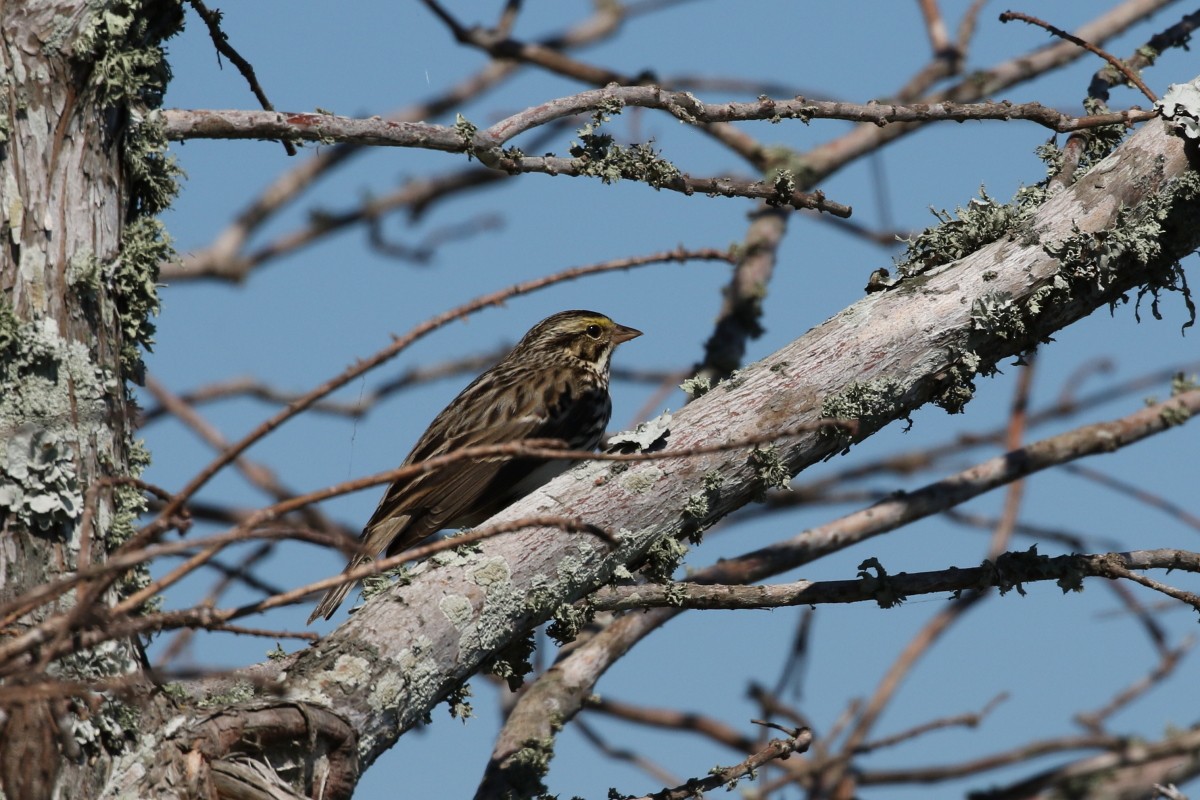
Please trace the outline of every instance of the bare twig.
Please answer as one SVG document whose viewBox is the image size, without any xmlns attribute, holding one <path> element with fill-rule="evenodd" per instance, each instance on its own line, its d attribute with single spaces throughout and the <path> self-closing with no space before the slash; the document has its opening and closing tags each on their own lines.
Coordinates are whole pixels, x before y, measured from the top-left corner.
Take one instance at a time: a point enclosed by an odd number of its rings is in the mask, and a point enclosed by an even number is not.
<svg viewBox="0 0 1200 800">
<path fill-rule="evenodd" d="M 1094 711 L 1077 713 L 1073 719 L 1091 733 L 1102 734 L 1105 720 L 1143 695 L 1151 689 L 1162 684 L 1175 670 L 1184 657 L 1195 644 L 1195 637 L 1188 636 L 1177 648 L 1167 649 L 1163 652 L 1159 662 L 1150 673 L 1144 676 L 1120 692 L 1102 707 Z"/>
<path fill-rule="evenodd" d="M 270 102 L 258 81 L 252 65 L 235 50 L 229 42 L 228 37 L 221 28 L 222 12 L 209 10 L 202 0 L 187 0 L 207 26 L 212 41 L 218 52 L 230 60 L 247 81 L 256 98 L 264 110 L 273 111 L 274 107 Z M 290 141 L 283 138 L 282 143 L 288 156 L 296 156 L 296 149 Z"/>
<path fill-rule="evenodd" d="M 646 608 L 667 607 L 707 610 L 762 609 L 797 606 L 876 601 L 884 606 L 898 604 L 913 595 L 956 593 L 994 587 L 1008 590 L 1021 584 L 1051 581 L 1070 586 L 1075 577 L 1125 578 L 1161 591 L 1200 610 L 1200 598 L 1137 574 L 1132 570 L 1159 569 L 1200 573 L 1200 554 L 1178 549 L 1162 549 L 1088 555 L 1038 556 L 1026 553 L 1004 554 L 996 563 L 983 566 L 878 576 L 861 571 L 859 579 L 838 581 L 799 581 L 783 584 L 751 586 L 689 582 L 605 588 L 596 593 L 589 601 L 599 611 L 623 611 Z M 935 630 L 928 631 L 926 638 L 934 639 L 951 620 L 947 620 Z M 923 645 L 905 661 L 914 661 L 925 650 Z M 855 742 L 849 749 L 857 748 L 861 742 Z"/>
<path fill-rule="evenodd" d="M 1083 39 L 1056 27 L 1038 18 L 1020 12 L 1008 11 L 1001 14 L 999 18 L 1002 23 L 1016 20 L 1044 28 L 1052 35 L 1070 42 L 1102 58 L 1122 73 L 1129 82 L 1140 90 L 1152 103 L 1157 102 L 1158 98 L 1132 69 L 1126 63 L 1100 48 Z"/>
<path fill-rule="evenodd" d="M 742 777 L 752 775 L 760 768 L 771 761 L 788 758 L 792 753 L 801 753 L 807 750 L 812 741 L 812 733 L 806 729 L 794 732 L 791 738 L 770 740 L 766 746 L 744 761 L 731 767 L 712 770 L 707 778 L 694 778 L 679 786 L 639 798 L 637 800 L 690 800 L 703 792 L 714 790 L 723 786 L 733 787 Z"/>
</svg>

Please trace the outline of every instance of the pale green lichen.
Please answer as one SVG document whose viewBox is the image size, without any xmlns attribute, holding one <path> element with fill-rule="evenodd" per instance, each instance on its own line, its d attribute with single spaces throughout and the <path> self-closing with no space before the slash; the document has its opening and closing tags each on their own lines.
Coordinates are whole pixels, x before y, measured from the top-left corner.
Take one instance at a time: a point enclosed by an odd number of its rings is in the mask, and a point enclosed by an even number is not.
<svg viewBox="0 0 1200 800">
<path fill-rule="evenodd" d="M 0 450 L 0 512 L 13 515 L 20 524 L 31 530 L 64 530 L 82 514 L 83 497 L 78 474 L 77 451 L 83 439 L 96 439 L 105 451 L 112 441 L 105 424 L 105 398 L 115 389 L 113 382 L 93 364 L 85 344 L 64 340 L 51 319 L 20 324 L 5 305 L 0 304 L 0 430 L 3 434 Z"/>
<path fill-rule="evenodd" d="M 159 264 L 175 257 L 168 235 L 154 216 L 166 208 L 178 193 L 181 170 L 170 155 L 160 116 L 152 110 L 159 106 L 171 73 L 161 43 L 182 28 L 182 7 L 178 4 L 139 0 L 116 0 L 93 12 L 91 22 L 71 44 L 73 56 L 88 66 L 87 85 L 101 107 L 121 110 L 126 115 L 121 150 L 131 219 L 125 225 L 118 257 L 102 268 L 102 277 L 113 295 L 124 336 L 120 356 L 127 375 L 140 380 L 141 362 L 137 347 L 151 348 L 154 327 L 148 318 L 158 312 L 157 284 Z M 77 285 L 96 287 L 93 269 L 80 270 L 76 264 Z M 86 259 L 88 254 L 78 254 L 75 259 Z"/>
<path fill-rule="evenodd" d="M 775 203 L 787 204 L 791 201 L 793 196 L 798 189 L 798 183 L 791 170 L 784 168 L 776 168 L 773 175 L 769 179 L 776 193 Z M 767 200 L 770 205 L 772 200 Z"/>
<path fill-rule="evenodd" d="M 503 558 L 498 556 L 491 556 L 480 560 L 468 573 L 472 581 L 478 585 L 485 588 L 510 585 L 511 581 L 511 571 L 507 561 Z"/>
<path fill-rule="evenodd" d="M 621 475 L 619 482 L 621 487 L 632 494 L 642 494 L 650 490 L 654 485 L 665 474 L 659 467 L 649 467 L 633 472 L 627 472 Z"/>
<path fill-rule="evenodd" d="M 637 143 L 627 146 L 617 145 L 610 134 L 596 132 L 608 119 L 609 114 L 620 113 L 621 103 L 615 100 L 598 107 L 593 116 L 593 120 L 578 130 L 579 141 L 570 143 L 569 153 L 578 161 L 581 174 L 600 178 L 606 184 L 616 183 L 623 178 L 645 183 L 657 189 L 678 179 L 681 174 L 677 167 L 661 157 L 650 144 Z"/>
<path fill-rule="evenodd" d="M 472 695 L 472 691 L 468 683 L 464 683 L 449 692 L 446 699 L 449 712 L 452 718 L 460 719 L 465 724 L 468 719 L 474 716 L 473 707 L 469 700 Z"/>
<path fill-rule="evenodd" d="M 463 142 L 464 149 L 469 159 L 476 156 L 475 142 L 474 138 L 478 131 L 478 127 L 472 123 L 460 113 L 457 113 L 454 128 L 455 132 L 459 135 Z"/>
<path fill-rule="evenodd" d="M 693 493 L 687 498 L 683 511 L 683 531 L 687 536 L 688 542 L 693 545 L 700 545 L 704 531 L 714 504 L 720 498 L 720 490 L 724 482 L 724 477 L 718 469 L 707 471 L 703 477 L 701 490 Z"/>
<path fill-rule="evenodd" d="M 709 500 L 705 492 L 695 492 L 687 497 L 683 510 L 683 514 L 687 517 L 697 520 L 703 519 L 709 513 Z"/>
<path fill-rule="evenodd" d="M 822 404 L 820 416 L 826 419 L 848 419 L 859 421 L 859 438 L 876 430 L 894 419 L 907 418 L 903 402 L 904 386 L 897 378 L 878 378 L 865 382 L 851 382 L 840 392 L 826 397 Z M 841 428 L 830 426 L 822 428 L 822 434 L 849 443 L 848 434 Z"/>
<path fill-rule="evenodd" d="M 1192 139 L 1200 138 L 1200 79 L 1191 82 L 1180 84 L 1171 84 L 1161 99 L 1155 105 L 1165 119 L 1186 137 Z"/>
<path fill-rule="evenodd" d="M 576 639 L 583 628 L 594 620 L 596 611 L 593 603 L 588 598 L 576 603 L 560 603 L 556 608 L 551 621 L 546 630 L 547 635 L 560 646 L 564 645 Z"/>
<path fill-rule="evenodd" d="M 708 376 L 701 375 L 692 377 L 685 380 L 678 387 L 694 399 L 702 396 L 712 389 L 711 383 Z"/>
<path fill-rule="evenodd" d="M 719 382 L 718 386 L 726 391 L 730 391 L 740 387 L 745 383 L 747 376 L 744 370 L 737 369 L 733 369 L 727 376 Z"/>
<path fill-rule="evenodd" d="M 521 748 L 506 759 L 504 773 L 506 783 L 511 786 L 514 797 L 526 798 L 543 797 L 548 789 L 542 780 L 549 771 L 549 764 L 554 754 L 555 737 L 550 736 L 544 738 L 528 739 L 523 742 Z"/>
<path fill-rule="evenodd" d="M 973 329 L 982 333 L 1002 339 L 1016 339 L 1022 337 L 1026 332 L 1023 310 L 1009 291 L 994 291 L 977 298 L 972 304 L 970 314 Z"/>
<path fill-rule="evenodd" d="M 1121 265 L 1130 260 L 1140 265 L 1146 265 L 1161 255 L 1164 224 L 1178 205 L 1191 205 L 1200 195 L 1200 175 L 1189 172 L 1169 182 L 1163 190 L 1150 195 L 1137 206 L 1120 208 L 1112 226 L 1102 231 L 1086 232 L 1076 229 L 1074 234 L 1061 241 L 1045 244 L 1043 250 L 1060 261 L 1060 276 L 1070 286 L 1084 283 L 1094 290 L 1107 291 L 1119 275 Z M 1188 328 L 1194 323 L 1196 311 L 1182 266 L 1176 260 L 1146 282 L 1138 291 L 1138 306 L 1145 295 L 1152 295 L 1151 310 L 1156 319 L 1161 319 L 1159 304 L 1161 292 L 1178 292 L 1189 310 L 1189 317 L 1182 327 Z M 1110 307 L 1127 298 L 1119 294 L 1110 301 Z"/>
<path fill-rule="evenodd" d="M 435 656 L 433 642 L 428 636 L 418 635 L 395 658 L 395 668 L 374 676 L 365 668 L 362 673 L 363 688 L 368 688 L 367 704 L 380 717 L 381 725 L 372 729 L 372 733 L 363 735 L 359 742 L 359 753 L 377 754 L 383 742 L 393 741 L 400 734 L 402 706 L 408 701 L 428 700 L 430 709 L 442 689 L 442 671 Z M 377 660 L 377 655 L 371 655 L 371 661 Z"/>
<path fill-rule="evenodd" d="M 672 577 L 689 550 L 688 546 L 674 537 L 669 535 L 659 538 L 647 551 L 640 572 L 651 582 L 664 584 L 671 582 Z"/>
<path fill-rule="evenodd" d="M 1191 413 L 1186 405 L 1167 405 L 1161 410 L 1160 415 L 1165 424 L 1171 427 L 1182 425 L 1190 419 Z M 1200 386 L 1195 375 L 1189 377 L 1180 371 L 1174 375 L 1171 382 L 1170 396 L 1173 398 L 1185 393 L 1193 391 Z M 1145 399 L 1148 406 L 1157 404 L 1157 398 L 1150 397 Z"/>
<path fill-rule="evenodd" d="M 388 591 L 396 586 L 408 585 L 412 580 L 410 567 L 406 565 L 400 565 L 389 570 L 372 575 L 365 576 L 361 581 L 361 594 L 364 601 Z"/>
<path fill-rule="evenodd" d="M 172 74 L 160 43 L 183 28 L 182 4 L 155 2 L 151 0 L 115 0 L 105 4 L 102 11 L 93 11 L 91 24 L 72 41 L 73 53 L 80 61 L 92 65 L 88 75 L 88 86 L 97 92 L 103 105 L 115 107 L 141 103 L 157 106 Z"/>
<path fill-rule="evenodd" d="M 197 701 L 196 705 L 200 708 L 220 708 L 241 703 L 247 702 L 255 697 L 255 688 L 249 681 L 236 681 L 231 685 L 218 692 L 207 695 Z"/>
<path fill-rule="evenodd" d="M 973 398 L 975 390 L 974 379 L 981 369 L 982 360 L 976 353 L 969 351 L 958 351 L 952 349 L 949 355 L 948 366 L 943 376 L 942 387 L 932 402 L 952 414 L 962 413 L 967 403 Z"/>
<path fill-rule="evenodd" d="M 160 221 L 150 217 L 140 217 L 127 225 L 123 233 L 119 256 L 105 268 L 105 276 L 112 290 L 112 296 L 118 310 L 124 336 L 121 354 L 122 362 L 128 374 L 140 378 L 141 360 L 139 345 L 147 350 L 152 349 L 155 327 L 150 318 L 159 312 L 160 306 L 157 289 L 159 265 L 173 257 L 174 253 L 169 237 Z"/>
<path fill-rule="evenodd" d="M 481 670 L 505 680 L 511 691 L 516 691 L 524 682 L 524 676 L 533 671 L 532 655 L 536 648 L 536 643 L 533 633 L 531 632 L 525 636 L 516 638 L 503 648 L 493 653 L 481 663 Z"/>
<path fill-rule="evenodd" d="M 777 445 L 772 444 L 765 447 L 755 447 L 749 455 L 748 459 L 756 474 L 764 492 L 769 489 L 790 489 L 791 473 Z"/>
<path fill-rule="evenodd" d="M 83 248 L 68 259 L 67 274 L 67 284 L 84 296 L 90 298 L 96 297 L 103 287 L 103 264 L 90 249 Z"/>
<path fill-rule="evenodd" d="M 910 277 L 961 258 L 1004 236 L 1020 221 L 1022 216 L 1016 205 L 1001 204 L 987 195 L 981 186 L 979 198 L 970 200 L 965 208 L 960 207 L 952 214 L 944 210 L 930 209 L 940 223 L 905 241 L 906 253 L 894 262 L 900 277 Z"/>
<path fill-rule="evenodd" d="M 134 197 L 137 212 L 145 216 L 155 215 L 168 208 L 178 194 L 180 181 L 185 175 L 174 156 L 170 154 L 161 112 L 153 111 L 140 118 L 135 117 L 127 128 L 125 135 L 123 160 L 126 166 L 126 176 L 132 186 L 138 187 Z"/>
<path fill-rule="evenodd" d="M 644 452 L 659 449 L 664 445 L 670 432 L 670 423 L 673 416 L 668 412 L 664 412 L 656 417 L 638 424 L 634 430 L 622 432 L 609 437 L 607 441 L 607 451 L 621 453 Z"/>
<path fill-rule="evenodd" d="M 581 174 L 600 178 L 604 184 L 613 184 L 624 178 L 644 183 L 658 190 L 681 177 L 679 169 L 662 157 L 650 144 L 640 143 L 624 146 L 615 143 L 610 134 L 585 134 L 581 133 L 581 142 L 571 146 L 570 154 L 579 161 Z"/>
<path fill-rule="evenodd" d="M 135 740 L 140 721 L 140 712 L 138 708 L 125 702 L 111 692 L 101 690 L 99 707 L 85 719 L 73 718 L 71 722 L 71 735 L 88 754 L 96 754 L 102 748 L 109 753 L 121 753 Z M 47 671 L 54 677 L 97 684 L 117 680 L 139 669 L 131 657 L 131 650 L 125 642 L 108 641 L 91 648 L 78 649 L 51 664 Z"/>
<path fill-rule="evenodd" d="M 138 215 L 155 215 L 167 206 L 177 193 L 180 170 L 168 153 L 160 121 L 149 112 L 161 105 L 163 94 L 172 75 L 161 43 L 183 28 L 182 5 L 151 0 L 113 0 L 101 10 L 94 10 L 90 24 L 72 43 L 72 55 L 89 66 L 86 83 L 102 107 L 121 109 L 128 114 L 122 151 L 132 212 Z"/>
<path fill-rule="evenodd" d="M 445 616 L 457 629 L 462 630 L 472 621 L 473 609 L 471 602 L 466 596 L 458 594 L 447 594 L 440 599 L 438 603 L 439 608 Z"/>
<path fill-rule="evenodd" d="M 1069 180 L 1066 185 L 1076 182 L 1113 151 L 1129 132 L 1125 125 L 1111 125 L 1091 128 L 1072 134 L 1072 138 L 1078 137 L 1084 145 L 1075 154 L 1076 160 Z M 1064 155 L 1054 139 L 1036 147 L 1034 153 L 1045 164 L 1047 179 L 1059 177 L 1062 173 L 1065 163 Z M 1084 101 L 1084 107 L 1088 114 L 1099 115 L 1109 111 L 1105 104 L 1095 98 L 1089 98 Z M 1039 184 L 1039 188 L 1046 189 L 1047 183 Z"/>
<path fill-rule="evenodd" d="M 392 738 L 399 735 L 399 725 L 397 721 L 396 709 L 403 701 L 409 688 L 409 677 L 412 673 L 406 669 L 401 672 L 386 671 L 376 677 L 371 685 L 367 700 L 369 706 L 377 711 L 392 724 L 393 728 L 390 734 L 386 731 L 381 731 L 381 738 Z M 420 668 L 426 668 L 434 660 L 425 652 L 417 663 Z M 426 673 L 425 680 L 438 680 L 435 673 Z"/>
<path fill-rule="evenodd" d="M 1200 387 L 1200 383 L 1196 374 L 1189 376 L 1182 372 L 1178 372 L 1173 375 L 1171 383 L 1171 397 L 1175 397 L 1181 394 L 1192 391 Z"/>
</svg>

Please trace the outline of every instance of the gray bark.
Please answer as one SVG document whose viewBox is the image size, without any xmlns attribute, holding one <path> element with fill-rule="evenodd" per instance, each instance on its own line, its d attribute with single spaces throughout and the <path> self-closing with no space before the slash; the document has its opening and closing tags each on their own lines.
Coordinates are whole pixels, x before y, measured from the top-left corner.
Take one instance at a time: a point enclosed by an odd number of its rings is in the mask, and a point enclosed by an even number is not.
<svg viewBox="0 0 1200 800">
<path fill-rule="evenodd" d="M 136 104 L 160 82 L 158 40 L 178 21 L 177 3 L 135 3 L 116 6 L 109 14 L 81 0 L 0 3 L 0 211 L 4 246 L 0 247 L 0 606 L 0 629 L 12 636 L 56 613 L 90 615 L 104 610 L 78 601 L 91 595 L 71 592 L 54 603 L 30 609 L 6 605 L 26 591 L 103 559 L 115 536 L 128 531 L 141 503 L 127 486 L 98 482 L 137 472 L 130 443 L 131 407 L 125 385 L 140 367 L 136 348 L 148 338 L 147 313 L 153 309 L 153 266 L 145 257 L 164 245 L 148 215 L 158 211 L 163 185 L 130 175 L 125 159 Z M 9 667 L 0 694 L 0 782 L 7 798 L 94 797 L 102 789 L 112 756 L 132 744 L 131 719 L 152 720 L 155 702 L 124 703 L 112 694 L 46 689 L 46 677 L 85 684 L 130 675 L 129 690 L 139 688 L 140 654 L 134 642 L 122 641 L 49 664 L 34 653 Z"/>
</svg>

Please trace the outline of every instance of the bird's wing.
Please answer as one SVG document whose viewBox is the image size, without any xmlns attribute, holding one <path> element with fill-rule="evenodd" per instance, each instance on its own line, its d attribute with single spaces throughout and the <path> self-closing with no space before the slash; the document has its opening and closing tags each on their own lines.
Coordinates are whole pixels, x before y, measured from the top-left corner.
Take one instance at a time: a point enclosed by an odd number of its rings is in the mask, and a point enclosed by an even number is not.
<svg viewBox="0 0 1200 800">
<path fill-rule="evenodd" d="M 369 552 L 387 551 L 390 556 L 409 548 L 435 532 L 449 526 L 479 522 L 479 512 L 497 512 L 507 498 L 507 491 L 544 462 L 540 459 L 497 458 L 459 460 L 434 470 L 392 483 L 363 531 Z M 491 396 L 506 398 L 516 407 L 494 406 L 474 421 L 481 426 L 457 431 L 445 411 L 430 426 L 404 463 L 411 464 L 468 447 L 515 442 L 532 438 L 567 438 L 573 424 L 570 397 L 564 384 L 556 391 L 549 391 L 541 398 L 522 396 L 519 390 L 493 392 Z M 474 384 L 446 409 L 477 405 L 482 399 L 471 396 Z M 528 375 L 512 379 L 528 382 Z"/>
<path fill-rule="evenodd" d="M 397 481 L 389 487 L 363 531 L 369 542 L 375 540 L 392 555 L 409 548 L 439 530 L 452 525 L 479 506 L 506 463 L 502 458 L 458 460 L 432 471 Z M 447 443 L 444 454 L 467 447 L 498 443 L 511 440 L 486 437 L 489 429 L 481 429 L 476 436 L 457 437 Z M 510 424 L 503 429 L 509 434 L 513 429 Z M 536 423 L 524 427 L 536 431 Z"/>
</svg>

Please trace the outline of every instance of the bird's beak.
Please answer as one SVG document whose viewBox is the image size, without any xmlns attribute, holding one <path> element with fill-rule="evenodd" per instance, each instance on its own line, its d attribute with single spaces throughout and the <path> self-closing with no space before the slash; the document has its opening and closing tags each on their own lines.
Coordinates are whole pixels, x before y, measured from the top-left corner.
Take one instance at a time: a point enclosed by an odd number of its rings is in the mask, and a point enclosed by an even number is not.
<svg viewBox="0 0 1200 800">
<path fill-rule="evenodd" d="M 642 332 L 636 329 L 618 324 L 615 324 L 612 339 L 614 346 L 638 337 L 642 335 Z"/>
</svg>

